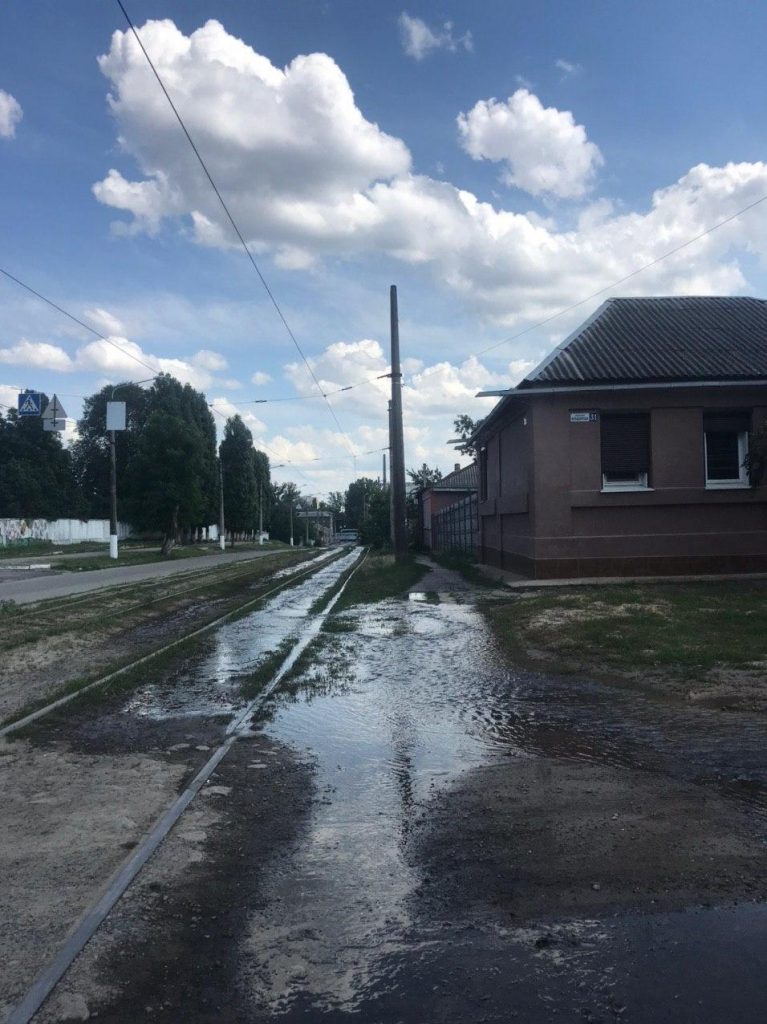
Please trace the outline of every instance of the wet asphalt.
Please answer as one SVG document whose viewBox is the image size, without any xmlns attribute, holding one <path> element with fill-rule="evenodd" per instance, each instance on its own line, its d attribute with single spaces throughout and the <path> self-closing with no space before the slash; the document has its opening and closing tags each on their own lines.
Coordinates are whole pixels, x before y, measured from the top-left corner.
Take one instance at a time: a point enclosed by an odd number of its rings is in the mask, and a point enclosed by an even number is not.
<svg viewBox="0 0 767 1024">
<path fill-rule="evenodd" d="M 699 787 L 745 814 L 756 842 L 767 838 L 767 729 L 759 717 L 660 704 L 636 692 L 586 680 L 517 671 L 501 657 L 469 586 L 454 574 L 435 568 L 405 600 L 355 607 L 334 617 L 331 630 L 322 632 L 312 658 L 268 703 L 218 779 L 233 787 L 228 833 L 212 838 L 206 862 L 154 911 L 159 936 L 173 917 L 173 959 L 163 959 L 154 936 L 140 941 L 141 957 L 127 945 L 102 961 L 103 981 L 119 994 L 99 1007 L 102 1021 L 157 1020 L 401 1024 L 526 1021 L 741 1022 L 749 1024 L 767 1019 L 767 909 L 752 897 L 674 909 L 646 906 L 577 914 L 516 917 L 485 873 L 481 891 L 432 900 L 441 883 L 418 844 L 437 803 L 474 772 L 504 770 L 512 759 L 582 763 L 646 775 L 663 784 Z M 181 679 L 150 678 L 114 711 L 114 720 L 192 734 L 196 728 L 221 729 L 242 706 L 241 684 L 273 651 L 302 635 L 319 595 L 329 591 L 357 556 L 352 551 L 259 611 L 223 627 Z M 206 968 L 213 955 L 219 974 L 212 981 Z M 479 832 L 476 860 L 488 857 Z M 187 906 L 195 906 L 194 925 L 185 919 Z"/>
</svg>

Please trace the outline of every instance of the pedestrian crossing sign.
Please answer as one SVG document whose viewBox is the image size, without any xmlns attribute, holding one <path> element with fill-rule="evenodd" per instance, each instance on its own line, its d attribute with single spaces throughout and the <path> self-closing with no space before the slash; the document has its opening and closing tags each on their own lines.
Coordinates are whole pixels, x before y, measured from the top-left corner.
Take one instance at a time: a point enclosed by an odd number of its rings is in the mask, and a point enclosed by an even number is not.
<svg viewBox="0 0 767 1024">
<path fill-rule="evenodd" d="M 26 391 L 18 395 L 18 414 L 21 416 L 39 416 L 41 412 L 41 405 L 42 397 L 40 393 Z"/>
</svg>

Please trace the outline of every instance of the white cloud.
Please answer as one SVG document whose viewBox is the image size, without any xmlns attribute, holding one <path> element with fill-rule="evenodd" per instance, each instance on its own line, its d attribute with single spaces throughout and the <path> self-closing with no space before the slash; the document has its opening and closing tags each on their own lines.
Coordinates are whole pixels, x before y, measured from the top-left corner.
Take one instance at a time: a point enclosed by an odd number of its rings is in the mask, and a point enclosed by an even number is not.
<svg viewBox="0 0 767 1024">
<path fill-rule="evenodd" d="M 228 366 L 227 360 L 219 353 L 209 350 L 202 349 L 198 351 L 191 359 L 192 363 L 199 368 L 213 372 L 225 370 Z"/>
<path fill-rule="evenodd" d="M 25 366 L 32 368 L 47 369 L 59 372 L 68 372 L 74 369 L 74 363 L 65 350 L 60 347 L 46 343 L 23 340 L 8 348 L 0 349 L 0 364 Z"/>
<path fill-rule="evenodd" d="M 203 351 L 189 359 L 160 357 L 144 351 L 141 346 L 122 336 L 112 336 L 107 339 L 98 339 L 79 347 L 73 357 L 60 346 L 42 342 L 34 342 L 23 339 L 15 345 L 0 349 L 0 364 L 15 365 L 57 372 L 87 371 L 105 374 L 110 381 L 118 378 L 143 379 L 155 369 L 171 374 L 183 383 L 190 383 L 193 387 L 204 389 L 213 383 L 212 364 L 216 362 L 219 369 L 226 365 L 226 361 L 215 353 Z"/>
<path fill-rule="evenodd" d="M 570 76 L 578 74 L 583 70 L 582 65 L 568 61 L 562 58 L 560 58 L 555 61 L 555 66 L 558 70 L 562 71 L 565 76 Z"/>
<path fill-rule="evenodd" d="M 258 386 L 264 385 L 272 380 L 272 378 L 268 373 L 261 371 L 256 371 L 251 377 L 251 382 Z"/>
<path fill-rule="evenodd" d="M 101 332 L 110 335 L 125 335 L 126 329 L 122 321 L 112 313 L 100 307 L 95 307 L 84 310 L 85 320 Z"/>
<path fill-rule="evenodd" d="M 0 89 L 0 138 L 10 139 L 15 137 L 16 128 L 23 116 L 23 112 L 21 107 L 17 100 L 10 94 Z"/>
<path fill-rule="evenodd" d="M 476 160 L 485 159 L 506 164 L 502 179 L 506 184 L 520 188 L 534 195 L 548 194 L 563 198 L 580 198 L 592 187 L 596 170 L 604 162 L 598 147 L 588 140 L 585 128 L 575 123 L 572 113 L 551 107 L 545 109 L 536 95 L 521 87 L 505 103 L 492 99 L 479 101 L 467 114 L 461 113 L 457 120 L 463 148 Z"/>
<path fill-rule="evenodd" d="M 218 413 L 227 418 L 231 418 L 238 414 L 255 438 L 263 435 L 268 431 L 266 426 L 247 406 L 236 405 L 224 396 L 219 396 L 211 399 L 210 404 Z M 223 431 L 224 419 L 219 416 L 218 428 L 220 435 Z"/>
<path fill-rule="evenodd" d="M 244 233 L 257 252 L 297 268 L 323 256 L 355 258 L 373 253 L 429 268 L 441 286 L 489 321 L 506 328 L 544 317 L 648 263 L 767 193 L 767 164 L 761 162 L 694 167 L 673 184 L 655 191 L 644 208 L 615 211 L 606 201 L 590 205 L 575 225 L 533 212 L 513 212 L 444 181 L 411 173 L 408 147 L 365 119 L 341 70 L 329 57 L 319 54 L 297 58 L 282 71 L 213 21 L 187 37 L 169 21 L 148 23 L 139 30 L 166 78 Z M 132 215 L 131 230 L 157 230 L 165 218 L 193 225 L 191 237 L 200 244 L 228 246 L 232 240 L 225 222 L 137 48 L 125 33 L 117 32 L 101 67 L 112 83 L 112 106 L 124 150 L 136 159 L 143 179 L 131 183 L 116 172 L 95 187 L 98 198 Z M 602 157 L 569 113 L 546 107 L 523 89 L 506 103 L 483 100 L 465 117 L 467 143 L 480 155 L 506 162 L 507 174 L 536 194 L 583 196 Z M 747 286 L 737 255 L 744 252 L 767 257 L 767 208 L 759 207 L 621 287 L 626 294 L 732 293 Z"/>
<path fill-rule="evenodd" d="M 419 61 L 436 50 L 443 49 L 453 53 L 462 48 L 470 53 L 473 49 L 472 33 L 467 31 L 463 36 L 457 37 L 453 36 L 453 24 L 449 21 L 445 22 L 441 28 L 432 29 L 420 18 L 411 16 L 404 12 L 399 17 L 399 24 L 401 39 L 404 51 L 407 55 Z"/>
<path fill-rule="evenodd" d="M 328 55 L 318 53 L 297 57 L 282 71 L 212 20 L 187 37 L 170 21 L 148 21 L 139 32 L 162 77 L 172 83 L 174 98 L 221 191 L 228 197 L 234 214 L 253 243 L 273 244 L 285 265 L 305 266 L 308 258 L 304 241 L 332 234 L 337 222 L 353 225 L 371 215 L 361 191 L 373 181 L 408 171 L 410 159 L 407 147 L 361 115 L 346 77 Z M 133 229 L 157 230 L 164 216 L 189 215 L 196 238 L 204 244 L 232 244 L 234 240 L 209 185 L 189 155 L 188 145 L 168 113 L 167 104 L 131 34 L 117 31 L 109 53 L 98 60 L 102 71 L 111 81 L 110 107 L 119 124 L 121 146 L 135 157 L 147 179 L 130 183 L 114 168 L 93 190 L 99 201 L 133 214 Z"/>
</svg>

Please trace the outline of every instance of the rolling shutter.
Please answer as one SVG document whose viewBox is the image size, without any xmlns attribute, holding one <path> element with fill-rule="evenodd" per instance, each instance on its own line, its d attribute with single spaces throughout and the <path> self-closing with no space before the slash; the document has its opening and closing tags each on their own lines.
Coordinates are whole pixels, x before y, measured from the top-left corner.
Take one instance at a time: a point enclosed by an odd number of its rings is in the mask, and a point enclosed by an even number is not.
<svg viewBox="0 0 767 1024">
<path fill-rule="evenodd" d="M 627 474 L 648 473 L 650 445 L 649 414 L 603 415 L 601 419 L 601 453 L 603 474 Z"/>
</svg>

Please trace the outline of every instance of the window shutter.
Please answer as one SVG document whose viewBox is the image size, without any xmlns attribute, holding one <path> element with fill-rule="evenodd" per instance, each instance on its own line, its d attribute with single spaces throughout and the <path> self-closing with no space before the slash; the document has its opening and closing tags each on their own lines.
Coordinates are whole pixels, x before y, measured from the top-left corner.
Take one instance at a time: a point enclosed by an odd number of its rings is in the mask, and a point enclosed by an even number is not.
<svg viewBox="0 0 767 1024">
<path fill-rule="evenodd" d="M 628 474 L 649 472 L 649 416 L 645 414 L 627 414 L 625 415 L 602 415 L 601 420 L 602 473 Z"/>
<path fill-rule="evenodd" d="M 737 434 L 750 431 L 751 412 L 743 411 L 724 412 L 716 412 L 704 413 L 703 424 L 705 433 L 733 433 Z"/>
</svg>

